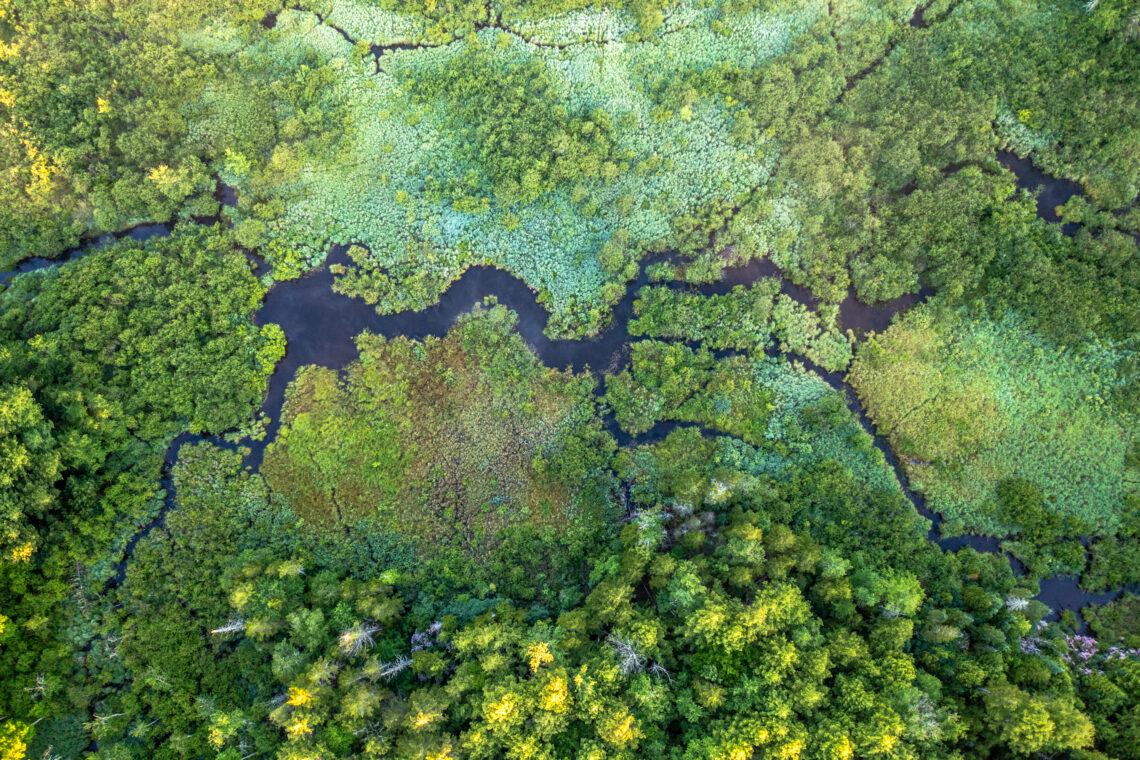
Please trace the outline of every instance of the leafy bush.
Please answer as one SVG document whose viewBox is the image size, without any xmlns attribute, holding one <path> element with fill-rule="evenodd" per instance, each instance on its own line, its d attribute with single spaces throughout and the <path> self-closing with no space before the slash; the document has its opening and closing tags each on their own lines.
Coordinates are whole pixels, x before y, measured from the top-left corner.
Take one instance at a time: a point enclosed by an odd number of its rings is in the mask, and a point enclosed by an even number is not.
<svg viewBox="0 0 1140 760">
<path fill-rule="evenodd" d="M 752 361 L 741 356 L 717 361 L 707 349 L 694 350 L 685 346 L 654 341 L 641 341 L 633 344 L 630 368 L 606 378 L 606 402 L 613 410 L 619 426 L 634 434 L 647 431 L 658 421 L 674 420 L 699 423 L 755 444 L 763 439 L 771 406 L 769 394 L 757 384 Z"/>
<path fill-rule="evenodd" d="M 410 80 L 406 86 L 427 102 L 444 98 L 442 125 L 453 133 L 449 139 L 456 141 L 456 174 L 438 181 L 428 177 L 428 199 L 449 200 L 456 206 L 471 194 L 491 190 L 500 204 L 532 203 L 556 187 L 600 177 L 613 152 L 612 125 L 604 110 L 572 118 L 558 101 L 557 92 L 541 58 L 499 69 L 488 51 L 470 49 L 452 59 L 442 76 L 424 81 Z M 484 189 L 465 176 L 464 166 L 479 167 L 491 187 Z M 618 168 L 611 163 L 614 177 Z"/>
<path fill-rule="evenodd" d="M 820 315 L 786 295 L 779 293 L 779 280 L 763 277 L 747 289 L 740 285 L 724 295 L 703 296 L 666 287 L 642 287 L 634 304 L 635 319 L 631 320 L 629 330 L 631 335 L 699 342 L 714 350 L 732 349 L 762 355 L 773 339 L 778 341 L 780 352 L 798 354 L 830 371 L 841 370 L 849 364 L 851 357 L 850 338 L 838 332 L 834 325 L 834 317 L 824 329 Z"/>
</svg>

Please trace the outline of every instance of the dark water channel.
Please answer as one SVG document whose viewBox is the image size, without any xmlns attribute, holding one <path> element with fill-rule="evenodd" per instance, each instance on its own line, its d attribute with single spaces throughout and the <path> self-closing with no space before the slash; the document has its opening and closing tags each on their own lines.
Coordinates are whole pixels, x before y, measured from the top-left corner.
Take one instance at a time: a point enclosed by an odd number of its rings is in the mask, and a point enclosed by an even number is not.
<svg viewBox="0 0 1140 760">
<path fill-rule="evenodd" d="M 75 260 L 101 249 L 117 240 L 128 238 L 141 241 L 154 237 L 165 237 L 171 233 L 172 224 L 141 224 L 114 234 L 109 233 L 89 241 L 83 245 L 70 251 L 58 258 L 35 257 L 23 260 L 14 269 L 0 272 L 0 284 L 5 285 L 15 276 Z"/>
<path fill-rule="evenodd" d="M 536 300 L 536 294 L 521 280 L 503 270 L 485 266 L 471 267 L 445 292 L 437 304 L 424 310 L 383 316 L 365 302 L 334 293 L 331 265 L 350 264 L 345 246 L 335 246 L 323 266 L 301 279 L 277 283 L 270 289 L 254 320 L 259 324 L 278 323 L 287 337 L 287 353 L 274 370 L 261 411 L 271 419 L 264 440 L 242 442 L 251 450 L 244 462 L 254 470 L 260 466 L 267 443 L 276 437 L 287 386 L 301 366 L 314 364 L 339 370 L 358 357 L 354 338 L 365 330 L 390 338 L 403 336 L 414 339 L 445 335 L 456 320 L 491 295 L 518 315 L 517 330 L 545 365 L 579 372 L 590 371 L 601 380 L 599 392 L 604 392 L 604 374 L 619 371 L 628 359 L 629 324 L 637 291 L 649 283 L 645 267 L 615 309 L 609 328 L 587 340 L 552 340 L 543 333 L 549 314 Z M 973 535 L 940 538 L 941 516 L 929 509 L 922 495 L 913 491 L 898 457 L 874 427 L 852 389 L 840 373 L 828 372 L 799 356 L 791 356 L 845 395 L 849 407 L 895 473 L 908 500 L 932 523 L 927 537 L 948 552 L 969 546 L 979 552 L 1000 552 L 1000 538 Z M 773 262 L 762 260 L 725 270 L 722 280 L 704 287 L 666 282 L 667 287 L 692 290 L 707 295 L 725 293 L 737 285 L 748 285 L 763 277 L 781 278 L 781 292 L 814 309 L 819 303 L 810 291 L 783 278 Z M 842 328 L 859 334 L 885 330 L 894 316 L 927 298 L 927 290 L 878 305 L 862 304 L 851 291 L 839 307 Z M 217 436 L 181 435 L 172 441 L 165 454 L 160 486 L 165 490 L 165 503 L 158 517 L 130 538 L 110 585 L 118 585 L 125 577 L 126 564 L 138 542 L 156 526 L 164 523 L 166 513 L 176 505 L 172 475 L 182 445 L 206 440 L 232 451 L 239 447 Z M 1057 613 L 1117 599 L 1121 591 L 1093 595 L 1078 588 L 1076 578 L 1054 577 L 1042 581 L 1038 598 Z M 12 276 L 78 258 L 126 235 L 138 240 L 170 234 L 170 225 L 143 225 L 112 236 L 107 235 L 58 259 L 33 259 L 23 262 L 16 270 L 0 273 L 0 282 L 6 283 Z M 1039 198 L 1039 215 L 1053 222 L 1052 207 L 1072 197 L 1070 184 L 1034 170 L 1018 177 L 1025 187 L 1047 186 Z M 621 447 L 656 442 L 680 427 L 700 427 L 689 423 L 663 422 L 637 437 L 620 430 L 610 415 L 604 423 Z M 224 205 L 234 205 L 237 196 L 220 182 L 217 196 Z M 249 253 L 253 269 L 264 272 L 265 264 Z M 1017 172 L 1025 167 L 1015 162 L 1009 167 Z M 1015 570 L 1024 570 L 1011 556 Z M 770 355 L 782 355 L 773 347 Z"/>
<path fill-rule="evenodd" d="M 1080 185 L 1074 181 L 1055 178 L 1035 167 L 1029 157 L 1021 158 L 1009 151 L 997 151 L 997 160 L 1016 175 L 1018 187 L 1036 194 L 1037 216 L 1045 220 L 1056 223 L 1061 222 L 1061 218 L 1056 212 L 1056 208 L 1065 204 L 1074 196 L 1082 194 Z M 1062 229 L 1065 235 L 1074 236 L 1079 229 L 1080 225 L 1071 222 L 1063 224 Z"/>
<path fill-rule="evenodd" d="M 628 323 L 632 319 L 637 291 L 650 284 L 643 264 L 641 276 L 627 287 L 626 296 L 615 306 L 610 326 L 592 339 L 550 339 L 544 332 L 549 315 L 527 284 L 507 271 L 487 266 L 472 266 L 444 293 L 437 304 L 421 311 L 382 315 L 361 300 L 338 295 L 332 289 L 334 279 L 330 265 L 350 265 L 345 246 L 335 246 L 322 267 L 302 279 L 275 284 L 254 319 L 260 324 L 277 323 L 287 337 L 287 353 L 273 374 L 263 410 L 272 420 L 266 440 L 274 439 L 287 386 L 299 368 L 311 364 L 340 369 L 358 357 L 354 339 L 364 330 L 389 338 L 404 336 L 413 339 L 445 335 L 459 316 L 467 313 L 489 295 L 518 314 L 517 331 L 545 365 L 577 372 L 590 371 L 599 376 L 620 370 L 628 356 Z M 925 298 L 927 293 L 908 295 L 883 305 L 867 305 L 857 301 L 852 290 L 840 308 L 842 328 L 862 332 L 885 329 L 892 316 Z M 727 268 L 721 281 L 696 287 L 672 281 L 661 285 L 678 290 L 687 289 L 707 296 L 726 293 L 738 285 L 749 285 L 764 277 L 783 277 L 771 260 L 754 260 L 743 266 Z M 819 303 L 809 290 L 782 278 L 780 291 L 815 310 Z M 854 395 L 840 374 L 825 371 L 800 357 L 795 357 L 825 377 L 829 383 Z M 256 443 L 249 464 L 259 465 L 265 443 Z M 633 442 L 632 437 L 613 428 L 621 445 Z M 667 260 L 667 255 L 643 263 Z"/>
</svg>

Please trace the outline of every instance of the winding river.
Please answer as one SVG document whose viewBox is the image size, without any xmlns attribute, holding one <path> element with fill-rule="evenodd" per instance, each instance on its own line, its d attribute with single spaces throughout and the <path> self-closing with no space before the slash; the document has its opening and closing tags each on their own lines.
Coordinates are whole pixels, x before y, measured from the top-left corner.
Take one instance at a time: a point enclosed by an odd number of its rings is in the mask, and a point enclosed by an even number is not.
<svg viewBox="0 0 1140 760">
<path fill-rule="evenodd" d="M 271 419 L 264 440 L 242 442 L 251 449 L 245 464 L 257 470 L 268 442 L 276 437 L 287 385 L 301 366 L 314 364 L 339 370 L 358 357 L 354 338 L 365 330 L 390 338 L 404 336 L 413 339 L 445 335 L 457 318 L 491 295 L 518 314 L 518 332 L 547 366 L 601 374 L 619 371 L 628 358 L 628 327 L 637 291 L 649 282 L 645 266 L 614 310 L 609 328 L 587 340 L 552 340 L 544 334 L 548 313 L 525 283 L 506 271 L 486 266 L 470 267 L 443 295 L 437 304 L 424 310 L 381 316 L 365 302 L 334 293 L 331 265 L 349 263 L 346 246 L 334 246 L 323 266 L 300 279 L 273 284 L 254 320 L 259 324 L 278 323 L 287 337 L 287 351 L 271 377 L 261 411 Z M 974 535 L 941 538 L 939 528 L 942 518 L 927 507 L 924 497 L 913 490 L 896 454 L 877 432 L 850 385 L 839 373 L 826 371 L 799 356 L 791 356 L 845 395 L 848 406 L 894 471 L 909 502 L 932 523 L 927 537 L 948 552 L 968 546 L 980 552 L 1000 552 L 1001 538 Z M 165 490 L 165 504 L 155 519 L 132 536 L 109 584 L 115 587 L 125 579 L 126 564 L 138 542 L 163 521 L 176 502 L 172 474 L 182 445 L 205 440 L 233 451 L 238 447 L 217 436 L 180 435 L 172 441 L 165 454 L 160 486 Z M 925 291 L 875 306 L 863 305 L 850 291 L 840 307 L 841 326 L 859 334 L 886 329 L 893 317 L 930 295 Z M 725 270 L 721 281 L 691 289 L 704 295 L 720 294 L 763 277 L 782 278 L 781 292 L 814 309 L 818 302 L 810 291 L 787 281 L 772 262 L 764 260 Z M 1053 610 L 1051 617 L 1092 604 L 1102 604 L 1119 597 L 1123 591 L 1092 594 L 1080 589 L 1074 577 L 1057 576 L 1043 580 L 1037 598 Z M 1038 216 L 1056 222 L 1053 208 L 1073 195 L 1072 184 L 1043 175 L 1026 162 L 999 155 L 999 159 L 1017 173 L 1020 182 L 1046 185 L 1039 199 Z M 0 273 L 0 283 L 23 273 L 79 258 L 120 237 L 139 240 L 170 234 L 170 225 L 141 225 L 113 236 L 107 235 L 58 259 L 30 259 L 14 270 Z M 611 415 L 605 419 L 606 426 L 621 447 L 659 441 L 679 427 L 693 427 L 692 423 L 662 422 L 636 438 L 618 428 Z M 220 183 L 216 197 L 227 206 L 236 202 L 233 192 Z M 250 253 L 251 265 L 259 271 L 265 266 Z M 684 283 L 668 283 L 669 288 L 688 288 Z M 702 428 L 702 433 L 713 436 L 720 433 Z M 1034 173 L 1022 177 L 1027 165 Z M 1015 571 L 1023 568 L 1011 557 Z M 768 353 L 781 356 L 774 348 Z"/>
</svg>

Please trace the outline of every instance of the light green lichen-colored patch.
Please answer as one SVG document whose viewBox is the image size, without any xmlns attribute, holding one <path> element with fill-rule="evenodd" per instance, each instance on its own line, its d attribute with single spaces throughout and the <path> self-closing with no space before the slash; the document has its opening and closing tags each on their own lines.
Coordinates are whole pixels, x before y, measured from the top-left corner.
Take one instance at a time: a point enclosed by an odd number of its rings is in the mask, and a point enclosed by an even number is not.
<svg viewBox="0 0 1140 760">
<path fill-rule="evenodd" d="M 344 30 L 352 39 L 383 46 L 403 43 L 406 44 L 418 42 L 424 31 L 424 24 L 421 20 L 373 5 L 349 0 L 333 0 L 325 4 L 327 8 L 323 13 L 326 23 Z"/>
<path fill-rule="evenodd" d="M 765 358 L 756 364 L 755 374 L 758 382 L 771 392 L 774 409 L 770 417 L 766 435 L 776 453 L 768 456 L 768 465 L 774 474 L 780 472 L 790 464 L 808 466 L 826 460 L 836 460 L 859 479 L 875 487 L 890 490 L 900 490 L 900 484 L 880 451 L 874 447 L 872 436 L 866 432 L 847 407 L 845 395 L 812 372 L 794 362 Z"/>
<path fill-rule="evenodd" d="M 222 23 L 214 23 L 201 28 L 190 28 L 182 30 L 179 35 L 179 40 L 187 49 L 207 53 L 213 55 L 231 55 L 245 47 L 251 42 L 248 30 Z"/>
<path fill-rule="evenodd" d="M 1049 509 L 1081 520 L 1088 532 L 1112 533 L 1119 523 L 1122 501 L 1136 487 L 1137 475 L 1128 458 L 1136 428 L 1136 410 L 1119 406 L 1114 397 L 1122 382 L 1116 368 L 1129 353 L 1102 343 L 1084 345 L 1079 352 L 1054 344 L 1033 332 L 1023 318 L 1012 312 L 999 321 L 968 317 L 935 319 L 931 309 L 924 306 L 903 316 L 886 333 L 862 346 L 849 376 L 880 431 L 886 434 L 908 470 L 913 487 L 924 492 L 932 507 L 962 528 L 1002 535 L 1019 526 L 1002 523 L 995 488 L 1004 480 L 1016 478 L 1033 482 L 1043 492 Z"/>
<path fill-rule="evenodd" d="M 1019 155 L 1024 155 L 1032 151 L 1040 151 L 1055 145 L 1057 141 L 1057 136 L 1040 129 L 1036 129 L 1031 125 L 1036 122 L 1031 111 L 1023 109 L 1018 115 L 1007 109 L 1002 108 L 998 112 L 994 124 L 996 133 L 1003 144 L 1007 146 Z"/>
<path fill-rule="evenodd" d="M 351 126 L 334 156 L 287 156 L 302 161 L 301 169 L 286 182 L 262 190 L 289 199 L 283 214 L 267 224 L 267 236 L 317 262 L 330 242 L 366 245 L 365 272 L 383 269 L 398 281 L 413 278 L 399 299 L 372 294 L 381 312 L 426 306 L 470 264 L 483 263 L 506 268 L 549 297 L 553 331 L 592 332 L 605 322 L 607 284 L 623 282 L 625 274 L 604 272 L 598 261 L 599 250 L 620 229 L 635 250 L 670 240 L 673 219 L 715 203 L 729 204 L 769 180 L 779 147 L 765 141 L 745 148 L 731 140 L 733 103 L 701 98 L 683 113 L 662 113 L 649 95 L 660 76 L 705 69 L 726 60 L 748 67 L 786 51 L 791 39 L 822 12 L 818 3 L 781 15 L 747 13 L 731 36 L 712 34 L 707 26 L 711 11 L 686 5 L 674 12 L 693 23 L 668 32 L 669 44 L 612 42 L 604 45 L 539 46 L 496 28 L 481 29 L 474 38 L 437 47 L 387 51 L 377 64 L 310 12 L 283 11 L 265 45 L 242 54 L 281 67 L 312 65 L 313 53 L 337 74 L 328 99 L 346 105 Z M 446 125 L 446 104 L 426 104 L 412 99 L 408 85 L 442 71 L 472 44 L 488 49 L 502 65 L 540 58 L 571 116 L 604 109 L 613 123 L 614 155 L 623 168 L 614 178 L 599 177 L 556 188 L 530 204 L 504 203 L 493 197 L 468 206 L 428 198 L 426 180 L 463 177 L 470 167 L 456 164 L 454 135 Z M 383 23 L 383 12 L 337 0 L 326 19 L 370 40 L 392 41 L 405 33 Z M 614 24 L 614 10 L 594 11 L 601 23 Z M 359 280 L 346 289 L 366 296 Z"/>
</svg>

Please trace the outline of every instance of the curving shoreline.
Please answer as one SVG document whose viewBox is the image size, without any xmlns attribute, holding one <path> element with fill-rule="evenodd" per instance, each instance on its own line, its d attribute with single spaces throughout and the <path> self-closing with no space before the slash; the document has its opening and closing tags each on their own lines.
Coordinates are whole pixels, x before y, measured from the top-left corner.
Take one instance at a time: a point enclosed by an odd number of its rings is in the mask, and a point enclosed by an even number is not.
<svg viewBox="0 0 1140 760">
<path fill-rule="evenodd" d="M 323 265 L 297 280 L 273 283 L 254 317 L 255 324 L 277 323 L 286 335 L 287 351 L 275 368 L 259 411 L 271 418 L 262 441 L 247 441 L 246 466 L 259 468 L 268 442 L 276 438 L 287 387 L 300 367 L 313 364 L 339 370 L 358 357 L 354 338 L 366 330 L 389 339 L 399 336 L 417 340 L 445 335 L 457 319 L 491 295 L 517 314 L 517 332 L 546 366 L 604 374 L 619 371 L 628 359 L 628 327 L 638 290 L 649 283 L 646 265 L 671 258 L 668 254 L 642 260 L 639 277 L 627 285 L 624 297 L 613 309 L 609 327 L 588 339 L 550 339 L 544 332 L 550 314 L 525 282 L 504 270 L 486 266 L 472 266 L 444 292 L 437 303 L 421 311 L 382 315 L 363 301 L 338 294 L 333 289 L 332 265 L 349 263 L 346 245 L 334 246 Z M 903 493 L 918 512 L 932 523 L 926 537 L 947 552 L 969 547 L 981 553 L 1000 553 L 1002 538 L 974 534 L 942 539 L 939 528 L 943 518 L 927 506 L 924 496 L 914 491 L 895 452 L 875 428 L 851 386 L 840 373 L 826 371 L 804 358 L 769 349 L 768 355 L 796 360 L 845 396 L 847 406 L 892 469 Z M 164 522 L 167 513 L 177 505 L 172 473 L 183 444 L 207 441 L 233 451 L 239 447 L 217 435 L 183 434 L 172 440 L 164 455 L 159 487 L 166 492 L 160 513 L 129 539 L 107 587 L 116 587 L 125 579 L 126 565 L 139 541 Z M 753 260 L 742 266 L 726 268 L 720 281 L 699 287 L 676 281 L 659 284 L 678 290 L 690 290 L 706 296 L 728 292 L 737 285 L 749 285 L 766 276 L 781 279 L 781 292 L 814 310 L 819 302 L 809 290 L 788 281 L 770 260 Z M 885 330 L 895 315 L 927 299 L 931 292 L 925 289 L 882 305 L 868 305 L 857 300 L 852 289 L 840 306 L 841 328 L 861 333 Z M 1037 599 L 1050 607 L 1055 620 L 1061 610 L 1079 611 L 1083 607 L 1119 599 L 1124 589 L 1094 594 L 1080 589 L 1076 577 L 1055 576 L 1041 580 Z M 1075 183 L 1048 177 L 1025 160 L 1003 152 L 998 159 L 1017 175 L 1020 187 L 1046 185 L 1038 204 L 1038 217 L 1056 222 L 1053 203 L 1064 202 L 1075 193 Z M 127 237 L 139 240 L 171 234 L 172 224 L 143 224 L 100 238 L 57 259 L 33 258 L 0 275 L 0 284 L 6 284 L 15 275 L 74 260 L 101 249 L 112 240 Z M 610 415 L 603 422 L 621 447 L 659 441 L 679 427 L 698 427 L 704 435 L 722 435 L 697 424 L 671 421 L 661 422 L 638 437 L 621 431 Z M 236 204 L 234 191 L 220 182 L 217 192 L 224 207 Z M 259 275 L 265 264 L 247 252 Z M 1024 574 L 1019 562 L 1010 556 L 1016 574 Z M 604 377 L 599 377 L 598 393 L 604 393 Z"/>
<path fill-rule="evenodd" d="M 274 284 L 255 317 L 257 324 L 277 323 L 286 334 L 287 352 L 273 373 L 260 411 L 271 418 L 264 440 L 244 442 L 249 449 L 244 464 L 257 469 L 269 441 L 276 437 L 287 387 L 300 367 L 313 364 L 339 370 L 358 357 L 354 338 L 365 330 L 389 339 L 401 336 L 416 340 L 444 336 L 458 318 L 491 295 L 518 315 L 517 331 L 545 366 L 603 373 L 619 371 L 628 359 L 628 325 L 638 290 L 649 282 L 645 270 L 628 288 L 607 329 L 589 340 L 551 339 L 543 333 L 549 314 L 526 284 L 506 271 L 484 266 L 470 267 L 443 295 L 436 304 L 422 311 L 380 315 L 365 302 L 332 291 L 334 276 L 329 266 L 347 263 L 346 246 L 336 246 L 324 265 L 299 279 Z M 844 395 L 848 407 L 892 469 L 907 500 L 932 524 L 926 537 L 947 552 L 969 547 L 981 553 L 1002 552 L 1000 537 L 973 535 L 941 538 L 939 528 L 943 518 L 927 506 L 924 496 L 912 490 L 904 468 L 884 437 L 878 434 L 850 385 L 840 373 L 826 371 L 806 359 L 770 348 L 767 354 L 797 361 Z M 181 445 L 205 440 L 233 451 L 238 446 L 219 437 L 184 434 L 172 441 L 164 459 L 161 486 L 165 491 L 164 507 L 155 519 L 131 538 L 111 585 L 118 585 L 125 577 L 125 568 L 136 544 L 155 527 L 162 524 L 168 511 L 176 506 L 172 475 Z M 1119 597 L 1123 591 L 1094 594 L 1079 589 L 1076 578 L 1057 576 L 1041 581 L 1041 591 L 1035 598 L 1052 608 L 1052 619 L 1062 610 L 1076 611 L 1091 604 L 1102 604 Z M 659 441 L 678 428 L 695 426 L 705 435 L 723 435 L 693 423 L 664 421 L 639 436 L 620 431 L 611 415 L 602 420 L 621 447 Z M 723 280 L 691 290 L 709 296 L 772 274 L 774 266 L 766 260 L 727 270 Z M 908 296 L 888 306 L 868 307 L 862 318 L 880 323 L 920 301 L 920 296 Z M 804 296 L 785 279 L 783 291 L 800 300 Z M 683 283 L 669 283 L 669 288 L 686 289 Z"/>
</svg>

